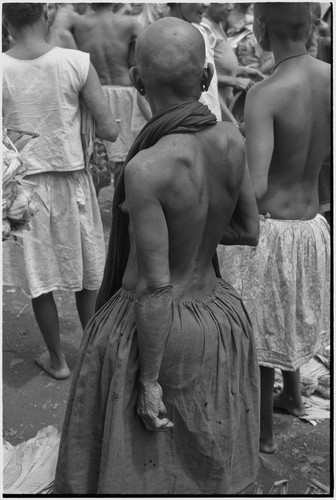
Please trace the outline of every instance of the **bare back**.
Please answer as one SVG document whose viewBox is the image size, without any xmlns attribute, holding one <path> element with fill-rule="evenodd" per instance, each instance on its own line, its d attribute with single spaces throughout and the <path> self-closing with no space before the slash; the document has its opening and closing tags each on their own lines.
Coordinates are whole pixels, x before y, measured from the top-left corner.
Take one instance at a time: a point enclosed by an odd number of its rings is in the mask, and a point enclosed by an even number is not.
<svg viewBox="0 0 336 500">
<path fill-rule="evenodd" d="M 212 258 L 235 208 L 244 171 L 245 157 L 243 141 L 238 131 L 230 124 L 219 123 L 216 126 L 195 134 L 180 134 L 166 136 L 153 147 L 138 154 L 126 168 L 126 185 L 127 203 L 131 218 L 130 233 L 131 249 L 128 263 L 124 276 L 123 285 L 126 289 L 134 290 L 138 281 L 137 260 L 142 259 L 142 255 L 136 255 L 133 228 L 140 234 L 144 231 L 152 232 L 148 240 L 155 241 L 155 232 L 160 233 L 165 224 L 167 232 L 167 263 L 169 267 L 170 281 L 174 286 L 174 298 L 180 298 L 186 294 L 195 296 L 206 294 L 214 288 L 215 276 L 212 264 Z M 142 192 L 138 197 L 138 203 L 134 202 L 133 181 L 128 186 L 127 179 L 134 175 L 139 175 L 138 183 L 134 183 Z M 162 245 L 161 256 L 157 256 L 156 275 L 160 275 L 160 263 L 164 269 L 165 251 Z M 151 212 L 145 213 L 142 219 L 138 212 L 146 205 L 147 198 L 151 198 Z M 156 210 L 157 215 L 162 210 L 162 220 L 156 225 L 150 223 L 151 218 Z M 160 247 L 160 236 L 155 244 Z"/>
<path fill-rule="evenodd" d="M 329 153 L 330 145 L 330 66 L 307 55 L 281 64 L 276 73 L 249 91 L 246 106 L 246 128 L 248 159 L 252 180 L 256 189 L 259 211 L 264 214 L 268 212 L 275 218 L 288 219 L 309 219 L 314 217 L 318 211 L 318 177 L 323 162 Z"/>
<path fill-rule="evenodd" d="M 73 29 L 74 37 L 80 50 L 90 53 L 91 61 L 97 72 L 102 85 L 117 85 L 128 86 L 132 85 L 128 72 L 129 68 L 128 61 L 131 41 L 138 35 L 140 28 L 137 22 L 132 18 L 128 16 L 116 14 L 109 10 L 91 11 L 81 16 L 77 16 Z"/>
</svg>

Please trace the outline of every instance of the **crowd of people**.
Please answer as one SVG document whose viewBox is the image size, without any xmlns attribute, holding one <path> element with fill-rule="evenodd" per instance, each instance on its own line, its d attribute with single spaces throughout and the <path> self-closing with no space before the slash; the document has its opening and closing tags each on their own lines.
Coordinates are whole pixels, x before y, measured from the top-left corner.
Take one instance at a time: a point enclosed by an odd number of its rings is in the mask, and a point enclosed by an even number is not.
<svg viewBox="0 0 336 500">
<path fill-rule="evenodd" d="M 53 494 L 248 494 L 258 472 L 259 452 L 274 453 L 278 447 L 273 425 L 274 406 L 300 417 L 305 411 L 300 392 L 300 367 L 330 342 L 330 126 L 331 106 L 330 61 L 330 27 L 319 3 L 264 3 L 70 4 L 3 3 L 3 127 L 38 133 L 21 154 L 29 166 L 28 177 L 35 185 L 44 204 L 33 221 L 30 235 L 17 245 L 3 245 L 4 283 L 22 288 L 32 300 L 33 312 L 48 349 L 35 362 L 57 380 L 71 375 L 60 341 L 58 314 L 53 294 L 57 289 L 75 292 L 77 310 L 84 330 L 65 415 Z M 92 152 L 103 144 L 114 189 L 111 231 L 106 255 L 98 203 L 99 185 L 94 184 Z M 277 397 L 273 395 L 274 369 L 283 371 L 283 390 Z"/>
</svg>

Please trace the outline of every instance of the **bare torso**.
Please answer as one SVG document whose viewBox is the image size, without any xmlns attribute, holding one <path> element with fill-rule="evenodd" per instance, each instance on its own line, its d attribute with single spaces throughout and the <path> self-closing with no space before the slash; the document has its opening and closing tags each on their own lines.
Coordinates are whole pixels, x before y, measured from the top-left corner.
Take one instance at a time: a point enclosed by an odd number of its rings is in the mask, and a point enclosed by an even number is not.
<svg viewBox="0 0 336 500">
<path fill-rule="evenodd" d="M 117 85 L 128 86 L 132 85 L 128 72 L 129 68 L 128 60 L 131 41 L 138 35 L 140 28 L 136 21 L 131 17 L 113 13 L 109 8 L 108 10 L 90 11 L 80 16 L 77 16 L 73 28 L 73 34 L 78 47 L 82 51 L 90 53 L 91 61 L 97 72 L 102 85 Z"/>
<path fill-rule="evenodd" d="M 258 85 L 258 91 L 251 98 L 250 114 L 253 115 L 252 99 L 258 100 L 257 105 L 266 107 L 270 113 L 270 123 L 265 119 L 264 142 L 274 141 L 273 153 L 270 150 L 270 161 L 266 193 L 258 199 L 259 212 L 263 214 L 269 213 L 273 217 L 283 219 L 311 219 L 318 213 L 318 177 L 322 164 L 330 150 L 330 66 L 306 55 L 295 60 L 282 63 L 275 74 Z M 247 139 L 250 158 L 254 158 L 251 163 L 259 162 L 257 156 L 253 156 L 254 144 L 258 139 L 252 135 L 249 142 L 247 129 Z M 257 125 L 258 116 L 254 119 L 250 116 L 250 130 Z M 252 178 L 259 179 L 252 171 L 258 169 L 258 165 L 251 164 Z M 274 133 L 269 137 L 270 127 Z"/>
<path fill-rule="evenodd" d="M 214 289 L 216 279 L 212 263 L 212 258 L 226 226 L 230 220 L 236 204 L 238 192 L 244 169 L 244 148 L 241 136 L 232 125 L 221 123 L 197 134 L 182 134 L 165 136 L 154 147 L 139 153 L 135 159 L 141 165 L 148 165 L 148 175 L 157 177 L 161 186 L 158 197 L 164 213 L 169 235 L 169 262 L 170 278 L 173 285 L 175 300 L 187 296 L 200 296 L 205 295 Z M 129 228 L 130 242 L 130 254 L 122 285 L 128 290 L 135 290 L 137 283 L 137 256 L 134 244 L 133 229 L 131 223 Z M 121 208 L 127 212 L 127 201 Z"/>
</svg>

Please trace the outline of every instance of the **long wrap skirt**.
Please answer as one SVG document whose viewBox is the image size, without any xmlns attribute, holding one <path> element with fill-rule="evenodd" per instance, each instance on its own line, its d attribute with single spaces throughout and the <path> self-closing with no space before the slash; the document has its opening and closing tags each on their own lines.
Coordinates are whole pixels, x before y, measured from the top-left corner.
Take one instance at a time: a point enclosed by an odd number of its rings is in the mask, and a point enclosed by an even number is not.
<svg viewBox="0 0 336 500">
<path fill-rule="evenodd" d="M 173 316 L 159 377 L 168 418 L 174 422 L 174 428 L 166 432 L 147 431 L 136 411 L 139 381 L 138 345 L 134 310 L 134 294 L 121 289 L 97 312 L 86 328 L 80 350 L 79 359 L 73 378 L 61 441 L 54 490 L 54 494 L 126 494 L 130 495 L 167 494 L 236 494 L 254 482 L 257 473 L 259 450 L 259 373 L 251 325 L 240 298 L 230 285 L 218 278 L 216 289 L 205 298 L 185 299 L 173 303 Z"/>
</svg>

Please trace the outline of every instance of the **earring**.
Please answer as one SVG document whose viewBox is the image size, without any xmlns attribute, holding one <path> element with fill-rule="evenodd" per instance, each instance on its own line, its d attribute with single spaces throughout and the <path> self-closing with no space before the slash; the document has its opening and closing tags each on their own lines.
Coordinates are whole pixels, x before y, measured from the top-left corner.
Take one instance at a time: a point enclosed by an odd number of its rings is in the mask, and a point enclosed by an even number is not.
<svg viewBox="0 0 336 500">
<path fill-rule="evenodd" d="M 205 84 L 202 84 L 202 91 L 203 93 L 206 89 L 206 88 Z"/>
<path fill-rule="evenodd" d="M 143 95 L 145 94 L 145 90 L 143 87 L 139 89 L 140 94 Z"/>
</svg>

